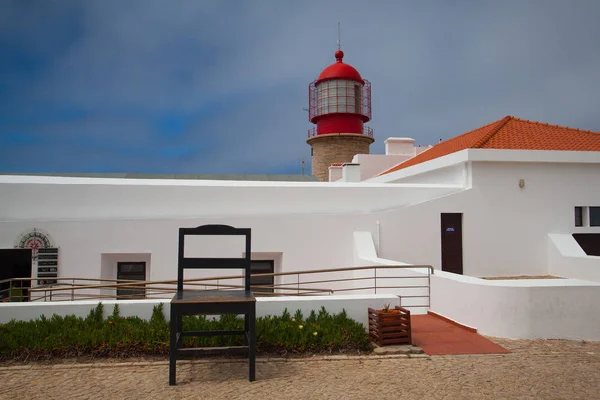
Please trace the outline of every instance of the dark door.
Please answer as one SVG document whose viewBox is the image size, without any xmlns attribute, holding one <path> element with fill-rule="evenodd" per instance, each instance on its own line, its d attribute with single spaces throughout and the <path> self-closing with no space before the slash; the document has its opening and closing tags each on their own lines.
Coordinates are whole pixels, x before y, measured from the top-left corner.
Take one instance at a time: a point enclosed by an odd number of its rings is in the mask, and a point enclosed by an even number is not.
<svg viewBox="0 0 600 400">
<path fill-rule="evenodd" d="M 445 271 L 458 274 L 463 274 L 462 232 L 462 213 L 441 213 L 441 254 L 442 270 Z"/>
<path fill-rule="evenodd" d="M 256 274 L 265 274 L 274 273 L 274 260 L 252 260 L 251 263 L 251 283 L 253 293 L 261 292 L 274 293 L 274 276 L 253 276 Z M 271 286 L 268 288 L 255 288 L 254 285 L 263 286 Z"/>
<path fill-rule="evenodd" d="M 32 249 L 0 249 L 0 281 L 16 278 L 31 278 L 32 262 Z M 10 297 L 14 301 L 27 301 L 27 290 L 31 285 L 31 281 L 27 281 L 13 282 L 13 289 L 10 293 L 10 282 L 0 283 L 0 301 L 5 301 Z"/>
<path fill-rule="evenodd" d="M 146 280 L 146 262 L 119 262 L 117 265 L 117 280 L 137 280 L 142 281 Z M 145 297 L 145 289 L 143 285 L 138 286 L 140 287 L 117 289 L 117 298 L 122 299 L 139 299 Z"/>
</svg>

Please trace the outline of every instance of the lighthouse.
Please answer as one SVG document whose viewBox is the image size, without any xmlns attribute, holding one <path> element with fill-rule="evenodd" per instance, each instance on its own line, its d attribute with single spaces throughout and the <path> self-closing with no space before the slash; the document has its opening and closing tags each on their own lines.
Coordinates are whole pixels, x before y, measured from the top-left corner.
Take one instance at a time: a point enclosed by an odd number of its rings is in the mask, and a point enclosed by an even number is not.
<svg viewBox="0 0 600 400">
<path fill-rule="evenodd" d="M 344 52 L 339 48 L 335 53 L 336 62 L 325 68 L 316 80 L 309 85 L 309 121 L 316 125 L 308 131 L 307 143 L 311 146 L 312 168 L 312 174 L 322 181 L 328 181 L 329 167 L 335 163 L 350 163 L 355 154 L 369 154 L 369 147 L 374 141 L 372 129 L 364 124 L 371 120 L 371 83 L 363 78 L 355 68 L 343 62 Z"/>
</svg>

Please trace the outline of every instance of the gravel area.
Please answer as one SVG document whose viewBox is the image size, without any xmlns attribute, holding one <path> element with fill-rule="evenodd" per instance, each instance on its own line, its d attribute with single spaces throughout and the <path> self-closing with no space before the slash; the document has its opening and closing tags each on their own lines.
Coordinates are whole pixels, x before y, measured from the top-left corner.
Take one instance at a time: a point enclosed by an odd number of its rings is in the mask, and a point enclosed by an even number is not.
<svg viewBox="0 0 600 400">
<path fill-rule="evenodd" d="M 549 340 L 522 341 L 489 338 L 495 342 L 511 350 L 512 354 L 494 355 L 434 356 L 418 355 L 316 357 L 289 359 L 269 359 L 261 358 L 257 360 L 257 381 L 247 382 L 247 364 L 242 360 L 200 360 L 180 363 L 178 370 L 178 386 L 168 386 L 168 365 L 166 361 L 110 361 L 102 360 L 86 363 L 64 361 L 56 363 L 35 363 L 0 367 L 0 398 L 5 399 L 199 399 L 471 399 L 600 399 L 600 342 Z"/>
</svg>

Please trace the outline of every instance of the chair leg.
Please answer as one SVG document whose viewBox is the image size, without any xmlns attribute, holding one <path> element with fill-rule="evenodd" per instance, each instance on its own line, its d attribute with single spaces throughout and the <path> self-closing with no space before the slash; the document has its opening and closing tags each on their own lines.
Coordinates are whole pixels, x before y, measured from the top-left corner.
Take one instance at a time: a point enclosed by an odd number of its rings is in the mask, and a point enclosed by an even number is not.
<svg viewBox="0 0 600 400">
<path fill-rule="evenodd" d="M 177 332 L 180 333 L 179 338 L 177 341 L 177 348 L 179 348 L 183 347 L 183 334 L 182 336 L 183 328 L 183 323 L 182 321 L 183 317 L 182 315 L 178 315 L 176 320 L 177 328 Z"/>
<path fill-rule="evenodd" d="M 248 316 L 247 322 L 249 334 L 248 333 L 249 341 L 248 345 L 249 349 L 249 381 L 255 381 L 255 358 L 256 336 L 256 330 L 255 326 L 256 314 L 255 306 L 253 305 Z"/>
<path fill-rule="evenodd" d="M 250 328 L 249 323 L 250 317 L 250 313 L 246 313 L 245 315 L 244 313 L 244 329 L 246 333 L 246 335 L 244 335 L 244 341 L 246 346 L 249 346 L 249 336 Z"/>
<path fill-rule="evenodd" d="M 169 385 L 176 385 L 176 371 L 177 349 L 177 343 L 178 323 L 177 325 L 178 316 L 174 315 L 174 311 L 171 307 L 170 330 L 170 353 L 169 376 Z"/>
</svg>

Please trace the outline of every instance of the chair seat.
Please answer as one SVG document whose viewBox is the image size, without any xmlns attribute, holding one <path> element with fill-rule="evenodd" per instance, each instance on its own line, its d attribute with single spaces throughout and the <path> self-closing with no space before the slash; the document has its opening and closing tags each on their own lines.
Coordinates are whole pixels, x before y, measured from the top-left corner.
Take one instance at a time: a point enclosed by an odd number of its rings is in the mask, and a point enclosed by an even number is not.
<svg viewBox="0 0 600 400">
<path fill-rule="evenodd" d="M 177 292 L 170 303 L 175 304 L 189 304 L 212 303 L 247 303 L 256 302 L 256 298 L 251 291 L 239 290 L 192 290 L 190 291 Z"/>
</svg>

